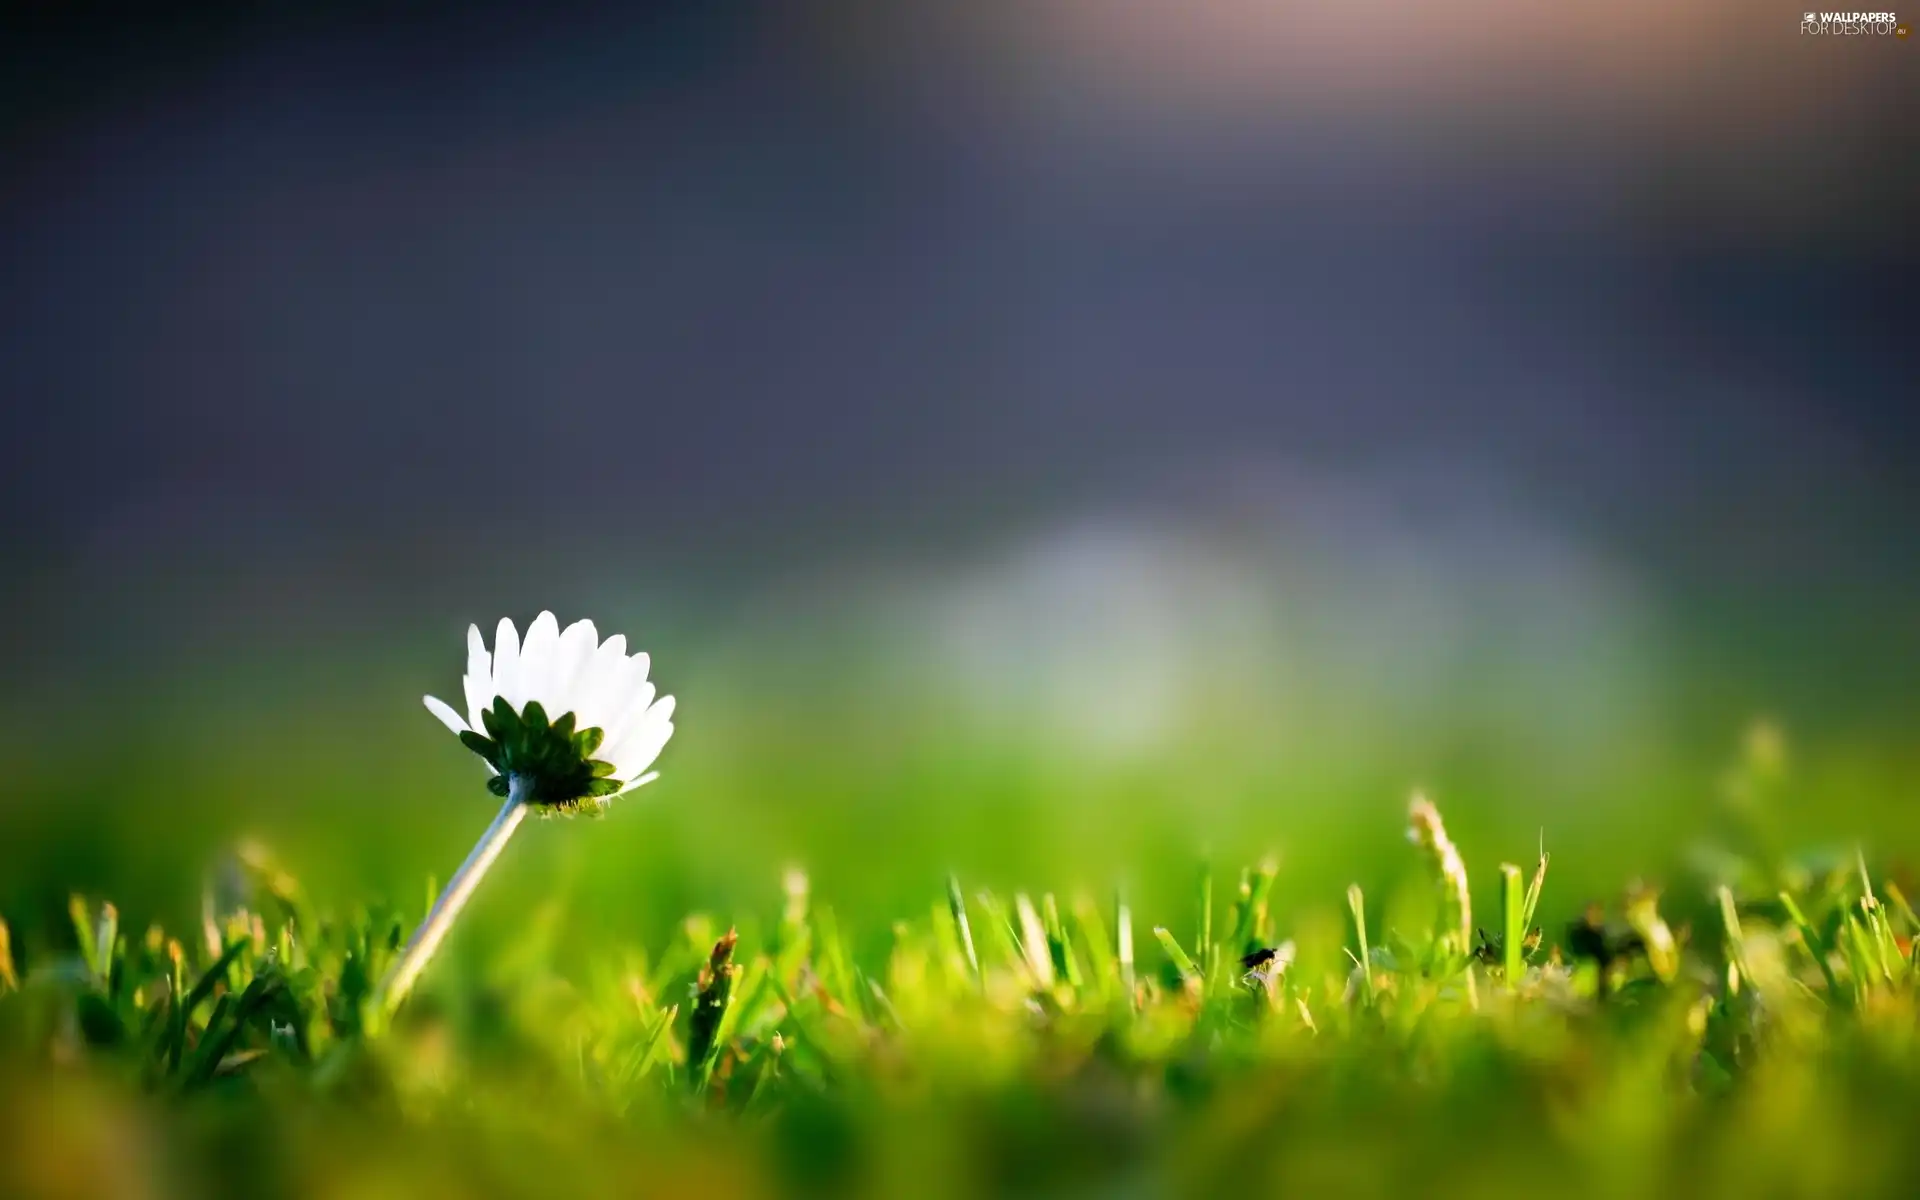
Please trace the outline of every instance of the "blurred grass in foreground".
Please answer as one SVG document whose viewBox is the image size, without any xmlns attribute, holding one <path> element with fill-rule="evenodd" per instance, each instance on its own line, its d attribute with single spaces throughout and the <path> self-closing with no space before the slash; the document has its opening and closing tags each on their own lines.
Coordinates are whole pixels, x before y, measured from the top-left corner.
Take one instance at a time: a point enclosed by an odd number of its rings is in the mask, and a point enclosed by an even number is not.
<svg viewBox="0 0 1920 1200">
<path fill-rule="evenodd" d="M 1630 884 L 1566 924 L 1545 918 L 1578 845 L 1499 862 L 1459 853 L 1434 814 L 1418 806 L 1396 886 L 1356 885 L 1309 908 L 1275 903 L 1276 861 L 1237 871 L 1185 868 L 1185 902 L 1145 905 L 1125 893 L 992 891 L 958 879 L 902 910 L 830 906 L 796 870 L 777 895 L 724 917 L 695 914 L 643 949 L 608 938 L 587 952 L 557 936 L 580 915 L 564 893 L 522 905 L 510 920 L 455 931 L 466 952 L 443 958 L 390 1028 L 368 1002 L 371 988 L 427 901 L 327 914 L 263 846 L 245 846 L 213 882 L 198 920 L 168 932 L 96 900 L 73 899 L 61 938 L 14 938 L 0 964 L 0 1191 L 27 1196 L 394 1195 L 605 1193 L 902 1195 L 1289 1192 L 1446 1195 L 1545 1189 L 1567 1195 L 1913 1195 L 1920 1155 L 1906 1132 L 1920 1086 L 1920 958 L 1910 876 L 1860 855 L 1793 856 L 1776 822 L 1785 750 L 1764 728 L 1723 781 L 1712 839 L 1668 854 L 1686 865 L 1664 894 Z"/>
</svg>

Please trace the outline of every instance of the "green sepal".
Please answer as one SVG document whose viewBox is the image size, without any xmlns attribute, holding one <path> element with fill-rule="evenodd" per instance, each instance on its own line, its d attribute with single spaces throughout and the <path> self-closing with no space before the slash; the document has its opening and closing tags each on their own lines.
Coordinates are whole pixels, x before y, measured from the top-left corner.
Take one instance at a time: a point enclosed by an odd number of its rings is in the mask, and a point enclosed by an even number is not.
<svg viewBox="0 0 1920 1200">
<path fill-rule="evenodd" d="M 463 730 L 458 735 L 460 741 L 469 749 L 492 765 L 496 766 L 500 748 L 495 741 L 471 730 Z"/>
<path fill-rule="evenodd" d="M 490 737 L 497 741 L 504 741 L 508 731 L 517 729 L 519 723 L 518 716 L 503 697 L 496 697 L 492 705 L 482 712 L 482 723 Z"/>
<path fill-rule="evenodd" d="M 530 701 L 517 714 L 504 698 L 497 697 L 480 715 L 488 737 L 471 730 L 460 733 L 460 741 L 498 772 L 487 784 L 489 791 L 502 798 L 510 793 L 510 780 L 517 776 L 530 782 L 527 801 L 547 812 L 584 811 L 605 802 L 601 798 L 618 790 L 622 783 L 611 778 L 614 765 L 591 757 L 604 741 L 604 731 L 597 727 L 576 730 L 577 716 L 570 711 L 551 721 L 539 701 Z"/>
</svg>

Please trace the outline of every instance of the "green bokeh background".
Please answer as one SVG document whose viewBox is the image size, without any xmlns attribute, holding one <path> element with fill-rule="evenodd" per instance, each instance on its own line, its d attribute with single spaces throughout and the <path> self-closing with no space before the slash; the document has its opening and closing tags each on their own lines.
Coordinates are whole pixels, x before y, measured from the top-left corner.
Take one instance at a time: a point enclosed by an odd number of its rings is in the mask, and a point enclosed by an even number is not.
<svg viewBox="0 0 1920 1200">
<path fill-rule="evenodd" d="M 679 729 L 659 764 L 663 777 L 598 819 L 532 823 L 515 841 L 452 948 L 509 929 L 534 900 L 562 896 L 578 945 L 658 941 L 689 912 L 771 912 L 784 870 L 799 866 L 873 953 L 884 949 L 893 917 L 923 912 L 952 870 L 982 886 L 1104 894 L 1125 886 L 1145 921 L 1184 911 L 1198 863 L 1230 871 L 1272 853 L 1281 863 L 1275 910 L 1336 914 L 1348 882 L 1388 888 L 1407 874 L 1403 807 L 1417 787 L 1440 803 L 1490 908 L 1499 861 L 1529 862 L 1542 836 L 1555 861 L 1545 915 L 1558 922 L 1637 876 L 1684 887 L 1687 851 L 1712 833 L 1719 777 L 1752 721 L 1776 720 L 1788 735 L 1792 759 L 1777 816 L 1790 843 L 1844 848 L 1859 839 L 1896 861 L 1920 844 L 1914 799 L 1920 766 L 1901 697 L 1843 691 L 1849 665 L 1808 654 L 1821 632 L 1750 617 L 1747 636 L 1707 611 L 1673 606 L 1630 624 L 1573 613 L 1565 638 L 1498 645 L 1499 620 L 1445 627 L 1460 669 L 1427 669 L 1394 656 L 1432 622 L 1423 604 L 1346 619 L 1344 584 L 1328 585 L 1306 637 L 1271 635 L 1260 585 L 1243 598 L 1254 619 L 1230 627 L 1180 590 L 1140 626 L 1101 624 L 1117 598 L 1096 588 L 1054 602 L 1008 586 L 1014 608 L 990 606 L 987 661 L 978 642 L 930 639 L 927 597 L 952 594 L 945 575 L 919 590 L 880 584 L 856 569 L 817 574 L 808 585 L 608 588 L 580 566 L 553 588 L 563 622 L 586 611 L 651 651 L 659 687 L 680 697 Z M 429 875 L 443 880 L 493 813 L 480 765 L 419 706 L 422 692 L 458 696 L 465 617 L 494 622 L 449 600 L 412 611 L 293 607 L 285 639 L 260 629 L 187 633 L 173 650 L 84 663 L 8 715 L 6 802 L 0 806 L 0 907 L 27 940 L 59 937 L 69 890 L 114 897 L 134 924 L 189 922 L 225 851 L 246 837 L 264 841 L 325 905 L 417 898 Z M 1144 726 L 1126 715 L 1147 677 L 1086 670 L 1134 655 L 1172 661 L 1181 692 Z M 1062 709 L 1108 705 L 1122 716 L 1114 734 L 1061 722 Z M 1033 644 L 1086 631 L 1083 655 L 1047 656 Z M 1626 653 L 1638 663 L 1626 687 L 1613 659 Z"/>
</svg>

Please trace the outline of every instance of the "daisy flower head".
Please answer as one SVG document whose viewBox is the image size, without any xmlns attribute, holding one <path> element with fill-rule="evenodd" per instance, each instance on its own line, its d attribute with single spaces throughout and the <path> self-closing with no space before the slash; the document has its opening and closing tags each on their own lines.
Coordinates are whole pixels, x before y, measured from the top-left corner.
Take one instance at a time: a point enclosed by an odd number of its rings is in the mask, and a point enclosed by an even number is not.
<svg viewBox="0 0 1920 1200">
<path fill-rule="evenodd" d="M 491 652 L 477 626 L 470 626 L 464 690 L 466 716 L 432 695 L 423 698 L 427 708 L 484 761 L 490 773 L 489 790 L 504 798 L 516 790 L 528 805 L 547 813 L 597 810 L 613 797 L 657 778 L 649 769 L 673 733 L 674 697 L 656 697 L 646 652 L 628 655 L 625 636 L 617 634 L 602 642 L 592 621 L 579 620 L 562 631 L 551 612 L 542 612 L 528 627 L 523 641 L 510 618 L 500 620 Z"/>
</svg>

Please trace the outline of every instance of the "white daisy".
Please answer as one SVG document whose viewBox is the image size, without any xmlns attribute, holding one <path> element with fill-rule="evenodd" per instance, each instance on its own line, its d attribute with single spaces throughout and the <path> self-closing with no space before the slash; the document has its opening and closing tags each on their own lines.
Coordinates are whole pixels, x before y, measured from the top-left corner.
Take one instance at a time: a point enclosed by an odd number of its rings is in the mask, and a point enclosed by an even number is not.
<svg viewBox="0 0 1920 1200">
<path fill-rule="evenodd" d="M 674 697 L 656 697 L 646 652 L 628 656 L 625 636 L 616 634 L 601 643 L 593 622 L 582 619 L 562 631 L 551 612 L 542 612 L 529 626 L 523 643 L 511 619 L 500 620 L 491 654 L 477 625 L 469 628 L 467 669 L 463 682 L 466 717 L 434 696 L 423 697 L 427 708 L 488 764 L 494 793 L 507 796 L 514 776 L 520 776 L 527 802 L 550 809 L 579 809 L 641 786 L 658 776 L 648 770 L 673 732 Z"/>
<path fill-rule="evenodd" d="M 656 698 L 646 653 L 628 656 L 623 635 L 600 642 L 593 622 L 582 620 L 561 632 L 552 613 L 542 612 L 529 627 L 523 645 L 511 620 L 501 620 L 491 655 L 477 627 L 470 628 L 464 691 L 466 718 L 435 696 L 424 697 L 425 705 L 489 766 L 489 788 L 506 801 L 463 864 L 450 879 L 390 971 L 382 988 L 382 1009 L 389 1014 L 399 1007 L 482 879 L 530 810 L 571 812 L 592 809 L 657 777 L 648 770 L 673 732 L 673 697 Z"/>
</svg>

